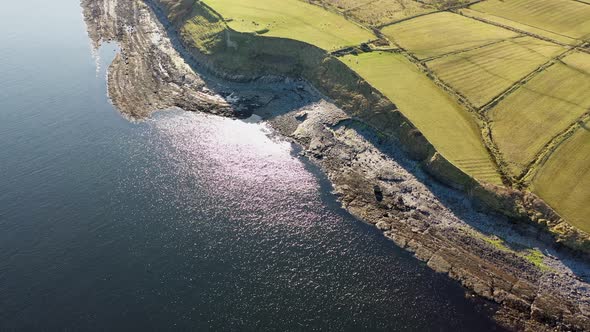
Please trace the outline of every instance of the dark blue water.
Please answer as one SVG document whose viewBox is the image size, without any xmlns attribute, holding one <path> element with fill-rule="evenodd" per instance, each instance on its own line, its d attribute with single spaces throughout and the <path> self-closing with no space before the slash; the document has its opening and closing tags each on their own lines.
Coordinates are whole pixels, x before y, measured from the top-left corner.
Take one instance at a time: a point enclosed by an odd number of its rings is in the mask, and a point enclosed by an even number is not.
<svg viewBox="0 0 590 332">
<path fill-rule="evenodd" d="M 346 214 L 329 193 L 330 187 L 315 168 L 294 157 L 290 144 L 268 138 L 265 126 L 178 111 L 161 113 L 146 122 L 133 123 L 120 116 L 106 97 L 105 68 L 116 47 L 108 44 L 93 56 L 77 1 L 5 1 L 0 12 L 0 330 L 306 330 L 310 329 L 355 330 L 359 329 L 481 331 L 496 329 L 486 305 L 465 298 L 459 285 L 430 270 L 385 239 L 379 232 Z"/>
</svg>

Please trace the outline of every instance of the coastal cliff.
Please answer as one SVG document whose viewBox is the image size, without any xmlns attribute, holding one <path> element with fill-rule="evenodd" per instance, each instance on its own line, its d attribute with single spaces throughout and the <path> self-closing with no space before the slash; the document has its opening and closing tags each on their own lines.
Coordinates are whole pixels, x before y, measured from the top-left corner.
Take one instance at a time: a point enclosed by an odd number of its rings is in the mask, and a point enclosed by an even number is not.
<svg viewBox="0 0 590 332">
<path fill-rule="evenodd" d="M 232 80 L 247 81 L 266 76 L 301 78 L 307 81 L 323 95 L 327 97 L 352 118 L 365 124 L 381 134 L 393 137 L 410 158 L 420 163 L 425 171 L 444 184 L 464 192 L 483 209 L 501 214 L 520 222 L 536 226 L 550 234 L 555 242 L 570 249 L 586 254 L 590 254 L 590 236 L 570 225 L 535 194 L 477 181 L 447 160 L 403 114 L 394 104 L 333 55 L 315 46 L 300 41 L 264 36 L 264 31 L 257 33 L 243 33 L 235 31 L 228 27 L 221 16 L 212 8 L 201 2 L 170 0 L 148 0 L 149 4 L 171 25 L 171 30 L 178 33 L 181 42 L 196 60 L 218 76 Z M 346 51 L 363 52 L 359 48 Z"/>
<path fill-rule="evenodd" d="M 151 1 L 82 0 L 90 36 L 97 46 L 101 41 L 114 40 L 120 43 L 121 51 L 109 69 L 109 94 L 115 105 L 123 112 L 135 117 L 148 116 L 150 111 L 171 107 L 241 117 L 251 113 L 270 114 L 266 119 L 277 131 L 304 147 L 306 156 L 318 163 L 327 174 L 344 207 L 357 217 L 376 226 L 398 245 L 409 250 L 435 270 L 447 274 L 478 295 L 502 304 L 496 318 L 510 327 L 520 330 L 590 330 L 590 293 L 585 277 L 588 268 L 584 260 L 553 247 L 542 230 L 531 225 L 562 225 L 559 217 L 532 195 L 479 183 L 448 162 L 403 115 L 395 106 L 336 58 L 312 45 L 294 41 L 232 31 L 211 9 L 189 1 Z M 218 77 L 255 86 L 262 80 L 284 87 L 284 93 L 301 95 L 305 102 L 276 115 L 267 109 L 276 107 L 273 97 L 256 99 L 253 107 L 241 107 L 247 98 L 240 98 L 240 90 L 228 95 L 225 90 L 213 87 Z M 583 251 L 586 243 L 570 235 L 560 240 L 564 244 L 577 244 Z M 208 28 L 199 30 L 185 25 L 190 19 Z M 502 217 L 481 212 L 490 209 L 503 213 Z M 446 185 L 432 183 L 430 175 Z M 192 68 L 200 68 L 197 75 Z"/>
</svg>

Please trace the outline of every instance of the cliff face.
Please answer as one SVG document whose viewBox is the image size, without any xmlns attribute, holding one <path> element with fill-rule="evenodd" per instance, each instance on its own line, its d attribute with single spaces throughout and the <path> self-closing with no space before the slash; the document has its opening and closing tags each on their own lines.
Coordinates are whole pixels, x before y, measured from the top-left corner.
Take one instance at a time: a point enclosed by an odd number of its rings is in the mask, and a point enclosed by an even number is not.
<svg viewBox="0 0 590 332">
<path fill-rule="evenodd" d="M 590 237 L 566 223 L 556 212 L 535 195 L 479 182 L 468 175 L 444 158 L 409 120 L 398 110 L 395 105 L 343 63 L 320 48 L 299 41 L 263 36 L 253 33 L 240 33 L 229 28 L 215 10 L 202 3 L 189 0 L 148 0 L 151 4 L 165 16 L 178 32 L 182 42 L 196 60 L 220 76 L 228 79 L 244 81 L 263 76 L 278 76 L 305 79 L 353 118 L 361 121 L 380 133 L 396 139 L 409 157 L 421 163 L 426 171 L 442 183 L 465 192 L 483 209 L 494 211 L 519 221 L 523 221 L 549 231 L 557 243 L 578 251 L 590 254 Z"/>
</svg>

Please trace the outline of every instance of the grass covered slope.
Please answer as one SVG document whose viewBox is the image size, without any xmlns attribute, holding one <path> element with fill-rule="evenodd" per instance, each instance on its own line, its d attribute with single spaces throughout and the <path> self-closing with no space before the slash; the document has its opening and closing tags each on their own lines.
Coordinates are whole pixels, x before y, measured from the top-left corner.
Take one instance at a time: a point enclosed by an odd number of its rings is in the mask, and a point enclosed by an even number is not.
<svg viewBox="0 0 590 332">
<path fill-rule="evenodd" d="M 192 45 L 204 54 L 209 54 L 211 50 L 223 38 L 222 34 L 226 28 L 225 24 L 217 17 L 205 7 L 198 6 L 194 6 L 191 11 L 189 16 L 181 27 L 180 31 L 186 40 L 190 40 Z"/>
<path fill-rule="evenodd" d="M 464 96 L 476 107 L 481 107 L 518 81 L 555 56 L 565 51 L 565 48 L 555 44 L 529 37 L 521 37 L 514 39 L 510 39 L 499 43 L 476 49 L 443 57 L 427 62 L 427 66 L 435 72 L 437 76 Z"/>
<path fill-rule="evenodd" d="M 533 191 L 542 197 L 570 223 L 590 234 L 590 136 L 590 123 L 584 123 L 572 137 L 556 150 L 542 168 L 533 181 Z"/>
<path fill-rule="evenodd" d="M 384 28 L 382 31 L 386 36 L 397 43 L 402 47 L 414 54 L 417 58 L 422 59 L 437 56 L 451 52 L 471 48 L 517 36 L 517 33 L 505 29 L 490 25 L 449 12 L 441 12 L 420 17 Z"/>
<path fill-rule="evenodd" d="M 467 173 L 481 180 L 494 183 L 501 183 L 499 176 L 481 140 L 478 126 L 468 113 L 454 100 L 440 89 L 423 73 L 412 63 L 402 55 L 383 52 L 363 53 L 358 56 L 346 56 L 342 58 L 343 62 L 397 105 L 400 111 L 415 125 L 443 156 Z"/>
<path fill-rule="evenodd" d="M 528 26 L 532 28 L 538 33 L 549 32 L 548 38 L 553 34 L 555 34 L 579 40 L 587 40 L 590 36 L 590 6 L 573 0 L 487 0 L 469 7 L 473 10 L 491 15 L 518 23 L 519 27 Z M 494 20 L 490 15 L 489 19 Z"/>
<path fill-rule="evenodd" d="M 288 38 L 308 43 L 329 51 L 360 44 L 376 37 L 368 30 L 347 20 L 341 16 L 305 2 L 296 0 L 283 0 L 279 2 L 271 0 L 204 0 L 204 2 L 223 16 L 230 28 L 240 32 L 252 32 L 274 37 Z"/>
<path fill-rule="evenodd" d="M 584 70 L 582 66 L 575 67 L 566 63 L 570 62 L 575 65 L 578 61 L 586 64 L 590 63 L 590 55 L 583 53 L 574 53 L 535 77 L 515 92 L 500 102 L 490 113 L 492 133 L 502 153 L 509 162 L 514 174 L 520 174 L 539 152 L 557 135 L 568 128 L 582 115 L 590 110 L 590 71 Z"/>
</svg>

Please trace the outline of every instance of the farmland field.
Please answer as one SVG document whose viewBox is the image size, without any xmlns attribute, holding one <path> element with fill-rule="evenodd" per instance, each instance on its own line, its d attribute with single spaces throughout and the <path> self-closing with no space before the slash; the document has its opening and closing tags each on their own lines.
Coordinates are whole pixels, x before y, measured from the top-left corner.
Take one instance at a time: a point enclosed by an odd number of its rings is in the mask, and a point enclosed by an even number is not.
<svg viewBox="0 0 590 332">
<path fill-rule="evenodd" d="M 231 20 L 228 24 L 232 29 L 242 32 L 258 32 L 268 36 L 287 38 L 306 42 L 327 50 L 332 50 L 365 42 L 376 37 L 368 30 L 347 20 L 343 17 L 334 13 L 324 10 L 320 7 L 296 0 L 282 0 L 278 9 L 275 1 L 269 0 L 244 0 L 240 1 L 228 0 L 205 0 L 204 2 L 216 10 L 227 20 Z"/>
<path fill-rule="evenodd" d="M 364 23 L 374 26 L 388 23 L 435 11 L 435 8 L 418 2 L 413 0 L 378 0 L 365 5 L 357 6 L 346 13 L 363 23 Z"/>
<path fill-rule="evenodd" d="M 517 36 L 517 34 L 511 31 L 448 12 L 442 12 L 420 17 L 384 28 L 382 31 L 386 36 L 395 41 L 402 47 L 413 53 L 416 57 L 423 59 L 440 55 L 455 51 L 466 49 L 479 46 Z"/>
<path fill-rule="evenodd" d="M 590 232 L 590 161 L 590 128 L 588 123 L 578 129 L 574 135 L 561 146 L 557 150 L 540 170 L 533 182 L 533 191 L 542 197 L 553 207 L 570 223 L 586 232 Z"/>
<path fill-rule="evenodd" d="M 570 126 L 579 117 L 590 109 L 590 72 L 561 63 L 557 63 L 534 78 L 498 104 L 490 113 L 492 132 L 499 147 L 506 159 L 511 163 L 512 171 L 516 174 L 522 172 L 524 166 L 531 161 L 538 152 L 555 136 Z M 590 61 L 590 55 L 579 53 L 565 58 L 564 63 L 580 61 L 583 57 Z"/>
<path fill-rule="evenodd" d="M 580 43 L 578 40 L 559 34 L 554 33 L 546 30 L 537 28 L 524 24 L 519 23 L 514 21 L 490 14 L 472 10 L 468 8 L 458 10 L 460 13 L 468 17 L 482 20 L 491 24 L 498 24 L 498 25 L 512 28 L 532 34 L 536 36 L 541 36 L 557 42 L 568 45 L 575 45 Z"/>
<path fill-rule="evenodd" d="M 400 110 L 425 136 L 437 149 L 443 155 L 457 166 L 478 179 L 496 183 L 500 183 L 500 179 L 481 140 L 478 126 L 467 112 L 437 86 L 412 63 L 402 55 L 382 52 L 374 52 L 362 54 L 358 56 L 346 56 L 341 60 L 354 70 L 362 77 L 396 104 Z"/>
<path fill-rule="evenodd" d="M 590 7 L 586 4 L 571 0 L 487 0 L 471 6 L 471 9 L 481 12 L 489 14 L 553 33 L 581 40 L 587 39 L 590 35 Z"/>
<path fill-rule="evenodd" d="M 348 0 L 313 0 L 312 2 L 322 6 L 326 5 L 335 8 L 344 15 L 351 17 L 364 24 L 371 26 L 376 26 L 411 17 L 418 15 L 435 11 L 436 7 L 412 0 L 364 0 L 360 1 Z"/>
<path fill-rule="evenodd" d="M 441 79 L 470 100 L 474 106 L 479 107 L 483 105 L 544 63 L 566 50 L 558 45 L 529 37 L 520 37 L 484 47 L 436 59 L 427 63 L 428 67 L 432 69 L 437 75 Z"/>
<path fill-rule="evenodd" d="M 439 9 L 445 9 L 461 5 L 465 5 L 475 1 L 477 0 L 425 0 L 421 2 L 423 2 L 431 5 Z"/>
<path fill-rule="evenodd" d="M 590 75 L 590 55 L 586 53 L 577 52 L 565 57 L 562 61 L 569 66 L 589 75 Z"/>
</svg>

